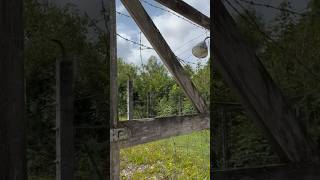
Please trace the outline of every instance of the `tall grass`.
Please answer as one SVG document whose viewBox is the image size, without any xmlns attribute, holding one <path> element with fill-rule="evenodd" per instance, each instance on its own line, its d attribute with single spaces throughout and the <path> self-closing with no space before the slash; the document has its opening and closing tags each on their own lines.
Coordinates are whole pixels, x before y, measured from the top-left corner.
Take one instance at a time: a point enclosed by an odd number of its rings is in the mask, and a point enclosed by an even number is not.
<svg viewBox="0 0 320 180">
<path fill-rule="evenodd" d="M 210 134 L 208 130 L 205 131 L 197 132 L 187 135 L 166 139 L 121 150 L 121 179 L 194 179 L 209 179 L 210 171 Z"/>
</svg>

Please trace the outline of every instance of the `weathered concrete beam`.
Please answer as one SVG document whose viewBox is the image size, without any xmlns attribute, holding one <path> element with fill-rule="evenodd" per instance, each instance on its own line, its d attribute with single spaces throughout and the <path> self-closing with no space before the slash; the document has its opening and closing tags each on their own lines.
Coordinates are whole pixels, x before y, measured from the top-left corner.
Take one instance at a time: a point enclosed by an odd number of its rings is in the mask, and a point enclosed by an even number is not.
<svg viewBox="0 0 320 180">
<path fill-rule="evenodd" d="M 198 131 L 210 128 L 209 124 L 210 124 L 209 114 L 200 114 L 196 115 L 176 116 L 169 117 L 153 118 L 137 120 L 118 122 L 118 128 L 126 128 L 129 134 L 129 138 L 125 140 L 119 142 L 120 148 L 125 148 L 141 144 L 163 139 L 168 138 L 175 136 L 187 134 Z"/>
<path fill-rule="evenodd" d="M 311 165 L 276 165 L 260 167 L 252 168 L 231 169 L 227 170 L 220 170 L 213 172 L 213 176 L 212 179 L 225 180 L 316 180 L 320 179 L 320 170 L 319 172 L 320 167 L 319 165 L 315 165 L 309 164 Z"/>
<path fill-rule="evenodd" d="M 213 49 L 215 57 L 213 63 L 226 82 L 237 95 L 244 108 L 246 109 L 251 119 L 259 125 L 264 133 L 271 143 L 278 154 L 284 161 L 293 162 L 318 162 L 319 158 L 317 150 L 315 145 L 308 136 L 291 110 L 280 90 L 276 85 L 256 55 L 253 49 L 246 45 L 242 38 L 240 33 L 234 21 L 220 0 L 215 0 L 213 14 L 214 37 Z"/>
<path fill-rule="evenodd" d="M 161 4 L 174 11 L 188 19 L 197 24 L 209 30 L 210 30 L 210 18 L 200 12 L 199 11 L 188 4 L 181 0 L 154 0 Z"/>
<path fill-rule="evenodd" d="M 183 90 L 187 96 L 191 101 L 196 109 L 197 109 L 199 113 L 203 113 L 207 111 L 207 106 L 201 95 L 197 89 L 192 82 L 190 77 L 188 75 L 167 43 L 155 25 L 152 20 L 143 7 L 139 1 L 140 0 L 121 0 L 123 5 L 124 5 L 132 17 L 146 37 L 153 47 L 167 68 L 173 76 L 176 81 Z"/>
</svg>

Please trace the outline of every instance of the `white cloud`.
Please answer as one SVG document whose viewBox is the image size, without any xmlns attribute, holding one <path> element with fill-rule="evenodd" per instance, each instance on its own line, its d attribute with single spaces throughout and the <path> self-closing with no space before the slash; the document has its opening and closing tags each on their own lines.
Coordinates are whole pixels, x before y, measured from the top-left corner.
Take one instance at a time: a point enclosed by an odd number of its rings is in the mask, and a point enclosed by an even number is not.
<svg viewBox="0 0 320 180">
<path fill-rule="evenodd" d="M 118 7 L 116 7 L 117 11 L 122 13 L 126 12 L 126 10 L 124 6 L 122 6 L 124 5 L 119 2 L 118 1 L 116 6 Z"/>
<path fill-rule="evenodd" d="M 205 38 L 205 37 L 211 33 L 203 29 L 195 26 L 189 23 L 184 20 L 166 12 L 164 12 L 153 17 L 151 13 L 153 21 L 175 54 L 184 59 L 191 62 L 197 62 L 197 60 L 192 56 L 191 51 L 192 46 L 196 44 Z M 139 47 L 123 40 L 118 37 L 118 57 L 123 57 L 126 61 L 131 63 L 140 64 L 140 54 Z M 119 33 L 123 34 L 130 39 L 139 42 L 139 29 L 135 26 L 119 22 L 117 28 Z M 186 2 L 194 7 L 203 13 L 209 16 L 210 12 L 210 5 L 209 7 L 210 0 L 184 0 Z M 143 50 L 142 53 L 144 63 L 151 55 L 159 56 L 152 50 Z M 142 36 L 142 44 L 149 46 L 151 46 L 144 36 Z M 150 12 L 152 12 L 152 7 L 145 6 L 146 8 L 150 8 Z"/>
</svg>

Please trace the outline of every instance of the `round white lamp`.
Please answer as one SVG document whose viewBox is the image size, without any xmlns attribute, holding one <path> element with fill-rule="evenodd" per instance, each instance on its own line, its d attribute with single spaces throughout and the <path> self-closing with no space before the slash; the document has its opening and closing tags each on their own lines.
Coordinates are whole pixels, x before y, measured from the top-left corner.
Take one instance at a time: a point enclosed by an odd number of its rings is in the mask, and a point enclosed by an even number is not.
<svg viewBox="0 0 320 180">
<path fill-rule="evenodd" d="M 204 39 L 205 40 L 199 43 L 195 46 L 192 49 L 192 53 L 195 57 L 200 58 L 204 58 L 208 56 L 208 47 L 206 43 L 206 40 L 211 37 L 207 37 Z"/>
</svg>

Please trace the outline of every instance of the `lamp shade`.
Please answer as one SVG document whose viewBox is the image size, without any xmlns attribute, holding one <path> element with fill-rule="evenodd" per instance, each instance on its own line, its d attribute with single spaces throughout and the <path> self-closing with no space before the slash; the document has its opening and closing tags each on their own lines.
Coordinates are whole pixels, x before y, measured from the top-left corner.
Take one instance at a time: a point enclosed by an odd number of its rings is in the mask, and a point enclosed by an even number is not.
<svg viewBox="0 0 320 180">
<path fill-rule="evenodd" d="M 192 48 L 192 53 L 195 57 L 199 58 L 203 58 L 207 57 L 208 53 L 208 48 L 205 41 L 202 41 Z"/>
</svg>

